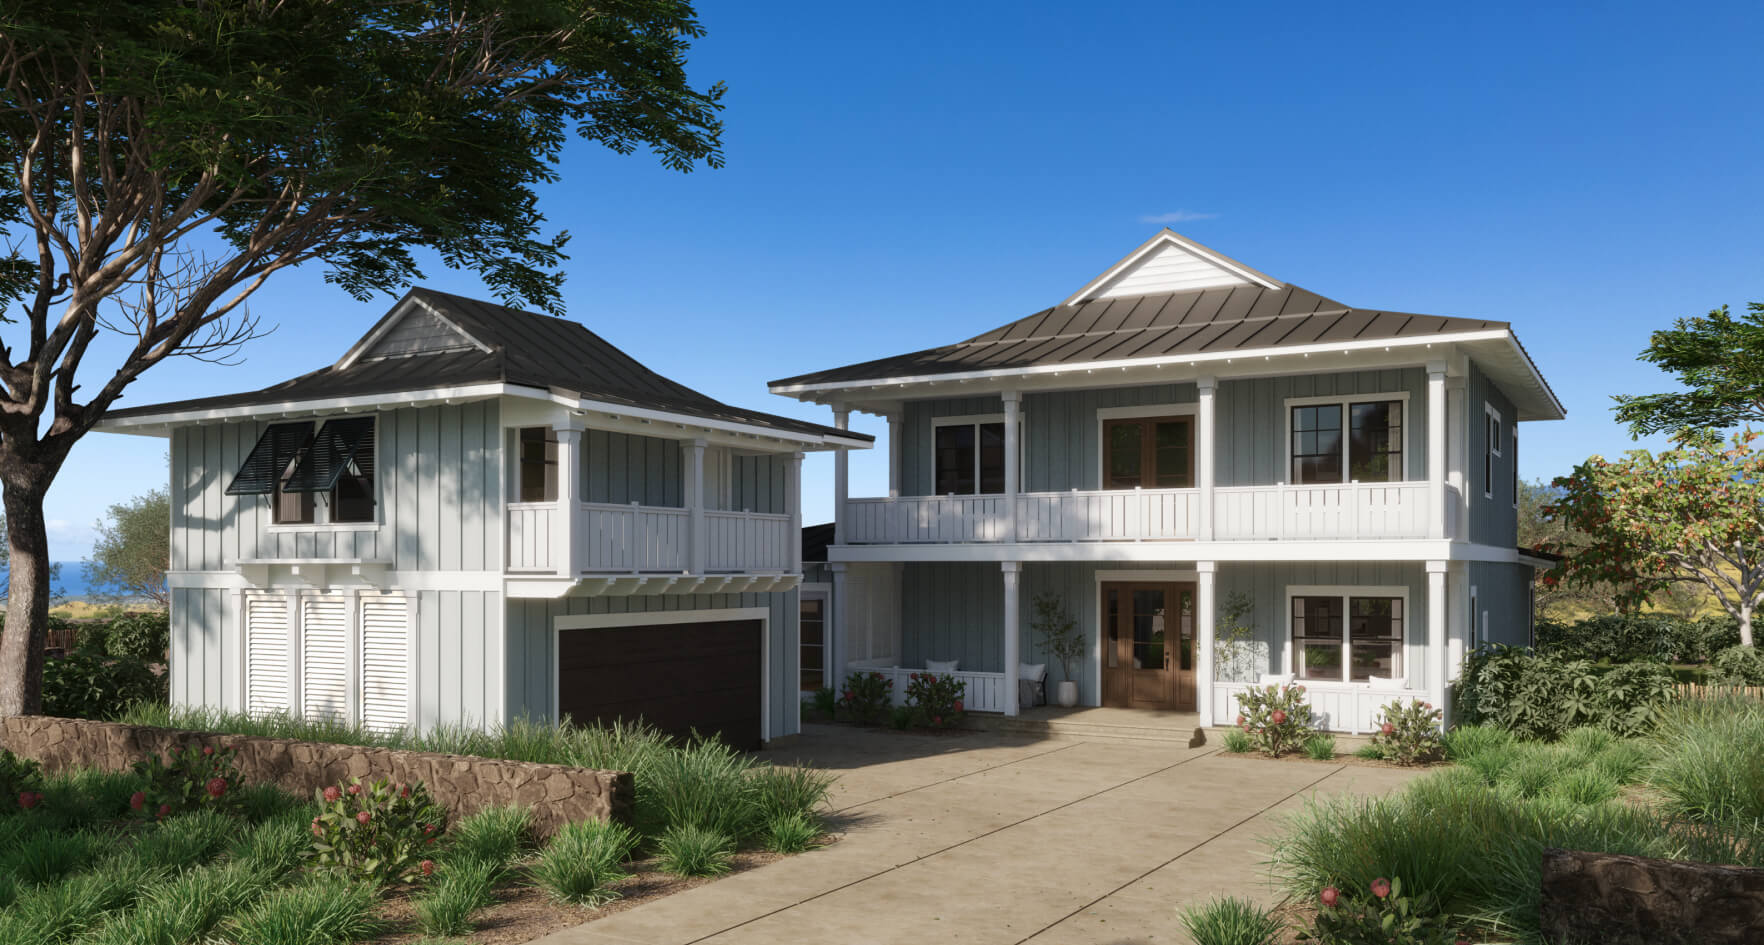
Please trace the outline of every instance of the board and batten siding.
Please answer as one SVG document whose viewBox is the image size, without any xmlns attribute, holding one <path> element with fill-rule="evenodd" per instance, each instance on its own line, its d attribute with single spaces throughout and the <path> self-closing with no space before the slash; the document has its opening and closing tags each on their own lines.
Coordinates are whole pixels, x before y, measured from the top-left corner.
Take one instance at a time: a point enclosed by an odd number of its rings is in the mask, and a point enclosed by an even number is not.
<svg viewBox="0 0 1764 945">
<path fill-rule="evenodd" d="M 634 502 L 649 506 L 677 508 L 684 506 L 684 461 L 682 441 L 599 430 L 587 430 L 582 437 L 582 495 L 587 502 L 622 504 Z M 717 446 L 706 450 L 706 508 L 780 514 L 787 511 L 788 454 L 745 455 Z"/>
<path fill-rule="evenodd" d="M 681 612 L 683 620 L 690 611 L 768 607 L 766 686 L 770 729 L 765 735 L 767 739 L 800 733 L 799 590 L 784 593 L 567 598 L 552 600 L 510 600 L 507 605 L 507 718 L 550 719 L 556 678 L 553 647 L 554 619 L 559 616 L 620 613 Z"/>
<path fill-rule="evenodd" d="M 1534 575 L 1530 565 L 1515 563 L 1472 561 L 1467 563 L 1468 585 L 1475 590 L 1478 609 L 1487 614 L 1486 641 L 1511 646 L 1530 646 L 1534 642 L 1530 590 Z"/>
<path fill-rule="evenodd" d="M 1288 399 L 1335 396 L 1362 397 L 1379 394 L 1408 393 L 1408 402 L 1404 411 L 1405 469 L 1410 481 L 1427 479 L 1427 399 L 1426 372 L 1420 368 L 1383 370 L 1288 376 L 1220 381 L 1216 398 L 1216 422 L 1219 433 L 1215 467 L 1218 487 L 1264 485 L 1292 481 L 1288 458 L 1288 416 L 1286 404 Z"/>
<path fill-rule="evenodd" d="M 182 427 L 173 432 L 170 445 L 171 563 L 172 571 L 231 571 L 241 559 L 292 558 L 355 558 L 386 562 L 399 571 L 501 571 L 503 541 L 501 515 L 503 492 L 498 444 L 500 434 L 497 404 L 489 402 L 379 412 L 376 437 L 379 526 L 280 528 L 270 525 L 268 496 L 227 496 L 224 491 L 269 423 L 249 422 Z"/>
<path fill-rule="evenodd" d="M 1509 548 L 1517 543 L 1517 514 L 1514 506 L 1513 465 L 1518 461 L 1513 449 L 1513 425 L 1516 411 L 1512 403 L 1473 361 L 1466 384 L 1469 430 L 1469 449 L 1466 463 L 1470 496 L 1470 541 Z M 1488 405 L 1499 412 L 1502 419 L 1502 455 L 1494 459 L 1492 481 L 1484 476 L 1484 457 L 1488 439 L 1485 418 Z"/>
</svg>

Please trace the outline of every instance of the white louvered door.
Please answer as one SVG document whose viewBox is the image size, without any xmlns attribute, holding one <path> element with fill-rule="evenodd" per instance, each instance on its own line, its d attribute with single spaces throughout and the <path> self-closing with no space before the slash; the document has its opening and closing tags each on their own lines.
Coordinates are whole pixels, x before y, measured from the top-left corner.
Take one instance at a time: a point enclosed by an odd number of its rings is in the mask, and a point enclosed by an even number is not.
<svg viewBox="0 0 1764 945">
<path fill-rule="evenodd" d="M 378 732 L 402 728 L 408 725 L 410 700 L 409 675 L 410 656 L 408 602 L 403 596 L 362 597 L 360 616 L 360 710 L 362 726 Z"/>
<path fill-rule="evenodd" d="M 245 691 L 247 711 L 253 716 L 289 710 L 289 604 L 283 597 L 245 597 Z"/>
<path fill-rule="evenodd" d="M 301 603 L 301 676 L 302 714 L 309 718 L 325 718 L 343 721 L 349 719 L 349 617 L 347 599 L 336 597 L 303 597 Z"/>
</svg>

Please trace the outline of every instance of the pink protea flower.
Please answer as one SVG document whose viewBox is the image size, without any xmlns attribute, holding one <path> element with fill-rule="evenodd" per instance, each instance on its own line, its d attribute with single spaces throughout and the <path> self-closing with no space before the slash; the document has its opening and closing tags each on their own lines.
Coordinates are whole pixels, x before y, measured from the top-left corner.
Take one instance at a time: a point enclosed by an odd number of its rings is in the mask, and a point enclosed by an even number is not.
<svg viewBox="0 0 1764 945">
<path fill-rule="evenodd" d="M 21 791 L 18 795 L 18 803 L 21 808 L 27 810 L 35 808 L 41 802 L 41 794 L 29 791 Z"/>
<path fill-rule="evenodd" d="M 426 859 L 420 862 L 420 870 L 424 876 L 432 875 L 435 865 L 432 860 Z"/>
<path fill-rule="evenodd" d="M 323 838 L 325 832 L 320 819 L 316 817 L 311 821 L 310 828 L 313 835 L 318 838 Z"/>
<path fill-rule="evenodd" d="M 1395 730 L 1394 725 L 1388 722 L 1386 722 L 1381 725 L 1381 733 L 1387 735 L 1393 734 Z"/>
<path fill-rule="evenodd" d="M 1323 906 L 1333 908 L 1339 900 L 1339 891 L 1336 887 L 1330 886 L 1325 888 L 1321 891 L 1320 900 Z"/>
<path fill-rule="evenodd" d="M 328 786 L 324 789 L 323 794 L 324 800 L 328 803 L 336 802 L 341 796 L 341 791 L 336 785 Z"/>
<path fill-rule="evenodd" d="M 361 811 L 355 816 L 358 823 L 365 826 L 370 822 L 372 818 L 370 812 L 366 811 Z"/>
<path fill-rule="evenodd" d="M 941 716 L 933 716 L 932 721 L 934 725 L 940 726 L 944 723 Z"/>
<path fill-rule="evenodd" d="M 226 792 L 227 784 L 223 778 L 216 777 L 208 781 L 205 786 L 206 790 L 210 797 L 215 798 L 219 798 Z"/>
<path fill-rule="evenodd" d="M 410 798 L 410 788 L 405 785 L 399 785 L 399 796 L 402 798 Z"/>
<path fill-rule="evenodd" d="M 1389 881 L 1383 877 L 1379 877 L 1372 881 L 1370 885 L 1370 890 L 1377 898 L 1382 899 L 1386 898 L 1391 892 L 1391 886 Z"/>
<path fill-rule="evenodd" d="M 145 807 L 145 794 L 141 791 L 137 791 L 132 794 L 129 801 L 130 810 L 139 811 Z"/>
<path fill-rule="evenodd" d="M 1240 726 L 1244 725 L 1246 721 L 1246 717 L 1240 714 L 1236 718 L 1236 724 Z"/>
<path fill-rule="evenodd" d="M 1270 720 L 1273 724 L 1278 725 L 1282 724 L 1286 721 L 1287 717 L 1283 710 L 1276 709 L 1271 713 Z"/>
<path fill-rule="evenodd" d="M 953 705 L 954 711 L 959 712 L 964 711 L 964 704 L 962 700 L 956 700 Z"/>
<path fill-rule="evenodd" d="M 360 795 L 362 792 L 362 786 L 358 783 L 354 783 L 349 786 L 347 790 L 352 795 Z"/>
<path fill-rule="evenodd" d="M 212 746 L 204 746 L 201 751 L 202 755 L 206 757 L 214 755 L 214 750 Z"/>
<path fill-rule="evenodd" d="M 168 803 L 162 803 L 157 810 L 157 817 L 162 819 L 168 816 L 172 813 L 172 806 Z"/>
</svg>

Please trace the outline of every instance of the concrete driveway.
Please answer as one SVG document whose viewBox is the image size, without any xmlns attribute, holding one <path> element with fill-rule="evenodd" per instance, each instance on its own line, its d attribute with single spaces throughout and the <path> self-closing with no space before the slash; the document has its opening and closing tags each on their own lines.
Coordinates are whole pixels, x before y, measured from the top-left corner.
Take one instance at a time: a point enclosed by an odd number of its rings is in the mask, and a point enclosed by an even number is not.
<svg viewBox="0 0 1764 945">
<path fill-rule="evenodd" d="M 843 838 L 826 847 L 548 936 L 540 945 L 685 945 L 689 943 L 890 943 L 959 942 L 1055 944 L 1187 943 L 1177 921 L 1178 908 L 1222 893 L 1277 903 L 1263 864 L 1268 850 L 1258 839 L 1277 832 L 1281 815 L 1302 806 L 1305 796 L 1350 792 L 1377 795 L 1397 788 L 1414 775 L 1393 769 L 1246 758 L 1204 748 L 1042 740 L 983 733 L 938 737 L 807 725 L 800 742 L 766 753 L 774 762 L 808 762 L 838 774 L 830 821 Z"/>
</svg>

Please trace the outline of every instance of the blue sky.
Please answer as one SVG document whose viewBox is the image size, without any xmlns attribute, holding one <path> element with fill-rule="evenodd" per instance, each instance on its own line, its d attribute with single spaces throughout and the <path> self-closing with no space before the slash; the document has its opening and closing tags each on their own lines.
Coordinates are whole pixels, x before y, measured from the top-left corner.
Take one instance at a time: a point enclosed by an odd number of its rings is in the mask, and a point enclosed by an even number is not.
<svg viewBox="0 0 1764 945">
<path fill-rule="evenodd" d="M 1763 163 L 1764 81 L 1755 50 L 1764 14 L 1755 4 L 1585 5 L 1583 9 L 1395 4 L 991 3 L 866 5 L 700 2 L 707 35 L 691 56 L 696 81 L 727 81 L 727 168 L 679 176 L 644 158 L 573 145 L 542 204 L 552 226 L 573 232 L 566 295 L 570 314 L 656 369 L 728 402 L 825 421 L 828 413 L 765 393 L 770 378 L 960 339 L 1057 302 L 1173 218 L 1174 229 L 1275 276 L 1356 306 L 1510 320 L 1569 410 L 1569 420 L 1523 431 L 1522 474 L 1548 478 L 1593 452 L 1616 453 L 1632 445 L 1607 412 L 1611 393 L 1661 390 L 1666 380 L 1634 358 L 1652 329 L 1717 306 L 1764 299 Z M 333 361 L 391 302 L 356 303 L 311 270 L 281 275 L 253 300 L 253 312 L 281 329 L 234 368 L 180 362 L 159 367 L 130 390 L 129 404 L 259 387 Z M 48 500 L 56 559 L 80 558 L 103 506 L 162 483 L 164 441 L 96 434 L 80 445 Z M 804 479 L 810 519 L 831 517 L 831 462 L 815 457 Z M 854 460 L 854 495 L 886 491 L 883 456 Z M 428 285 L 483 295 L 472 276 L 430 268 Z"/>
</svg>

